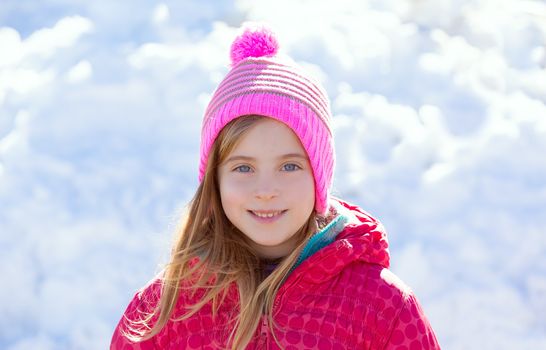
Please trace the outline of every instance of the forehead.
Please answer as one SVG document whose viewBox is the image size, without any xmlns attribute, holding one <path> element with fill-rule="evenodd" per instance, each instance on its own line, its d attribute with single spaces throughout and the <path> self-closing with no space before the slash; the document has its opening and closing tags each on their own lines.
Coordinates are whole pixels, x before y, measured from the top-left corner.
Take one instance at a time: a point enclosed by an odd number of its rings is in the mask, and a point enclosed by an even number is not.
<svg viewBox="0 0 546 350">
<path fill-rule="evenodd" d="M 241 153 L 256 155 L 279 155 L 289 153 L 300 153 L 307 155 L 298 137 L 288 126 L 283 123 L 271 118 L 264 117 L 258 121 L 247 131 L 243 134 L 237 144 L 233 149 L 232 154 Z"/>
</svg>

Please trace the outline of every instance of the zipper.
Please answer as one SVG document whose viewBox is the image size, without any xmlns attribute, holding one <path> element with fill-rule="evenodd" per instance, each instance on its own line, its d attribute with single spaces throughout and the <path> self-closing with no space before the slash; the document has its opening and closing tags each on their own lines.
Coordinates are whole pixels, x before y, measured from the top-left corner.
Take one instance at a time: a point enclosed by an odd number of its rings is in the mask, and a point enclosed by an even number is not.
<svg viewBox="0 0 546 350">
<path fill-rule="evenodd" d="M 296 261 L 291 267 L 288 273 L 284 278 L 280 286 L 275 299 L 272 312 L 274 312 L 280 302 L 280 298 L 279 297 L 284 289 L 286 289 L 287 282 L 293 274 L 293 272 L 303 261 L 323 246 L 321 246 L 317 249 L 316 245 L 321 243 L 321 239 L 323 239 L 324 235 L 329 233 L 329 231 L 333 230 L 342 231 L 338 229 L 340 225 L 343 226 L 347 223 L 348 219 L 346 216 L 342 215 L 338 212 L 335 218 L 331 221 L 314 235 L 309 238 L 309 240 L 300 253 Z M 307 251 L 314 248 L 317 250 Z M 335 232 L 336 236 L 340 232 Z"/>
</svg>

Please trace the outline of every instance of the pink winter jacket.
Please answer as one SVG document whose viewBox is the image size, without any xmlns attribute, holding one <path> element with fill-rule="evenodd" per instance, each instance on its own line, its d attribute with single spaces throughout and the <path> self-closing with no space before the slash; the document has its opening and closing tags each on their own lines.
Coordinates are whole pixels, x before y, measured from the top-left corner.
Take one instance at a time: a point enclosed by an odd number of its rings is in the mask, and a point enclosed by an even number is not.
<svg viewBox="0 0 546 350">
<path fill-rule="evenodd" d="M 331 228 L 332 241 L 325 240 L 326 234 L 315 241 L 315 249 L 293 270 L 279 290 L 274 305 L 274 318 L 279 327 L 275 333 L 285 350 L 308 349 L 383 349 L 395 350 L 440 349 L 437 339 L 417 299 L 410 289 L 388 269 L 389 258 L 386 234 L 379 222 L 359 208 L 337 200 L 337 205 L 351 218 L 338 229 Z M 238 309 L 238 297 L 235 287 L 231 290 L 221 307 L 216 318 L 212 318 L 211 308 L 208 304 L 192 317 L 183 321 L 169 321 L 159 334 L 149 340 L 133 344 L 122 335 L 127 320 L 139 319 L 141 312 L 151 312 L 157 302 L 161 287 L 159 280 L 155 280 L 138 292 L 128 306 L 113 335 L 111 349 L 121 350 L 146 349 L 224 349 L 231 329 L 226 324 Z M 262 317 L 253 339 L 246 349 L 279 349 L 269 329 L 266 318 Z M 184 304 L 193 302 L 185 296 L 181 296 L 174 313 L 180 315 Z"/>
</svg>

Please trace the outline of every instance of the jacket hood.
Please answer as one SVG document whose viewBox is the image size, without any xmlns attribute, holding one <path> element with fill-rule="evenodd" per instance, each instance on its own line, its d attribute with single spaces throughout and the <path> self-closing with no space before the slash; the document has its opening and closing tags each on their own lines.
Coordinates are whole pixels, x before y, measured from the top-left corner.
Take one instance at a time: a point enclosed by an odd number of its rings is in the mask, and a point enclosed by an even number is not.
<svg viewBox="0 0 546 350">
<path fill-rule="evenodd" d="M 348 203 L 338 199 L 332 199 L 330 204 L 335 212 L 335 217 L 328 225 L 312 237 L 302 252 L 302 255 L 293 269 L 292 278 L 315 284 L 320 283 L 336 275 L 348 265 L 357 262 L 376 264 L 388 269 L 390 262 L 387 235 L 383 225 L 376 219 L 357 206 Z"/>
<path fill-rule="evenodd" d="M 340 211 L 341 215 L 348 215 L 349 219 L 344 229 L 338 235 L 336 241 L 340 241 L 343 244 L 350 244 L 352 247 L 352 253 L 350 256 L 360 261 L 380 265 L 386 268 L 390 267 L 390 257 L 386 230 L 378 220 L 357 206 L 339 200 L 335 200 L 342 209 Z"/>
</svg>

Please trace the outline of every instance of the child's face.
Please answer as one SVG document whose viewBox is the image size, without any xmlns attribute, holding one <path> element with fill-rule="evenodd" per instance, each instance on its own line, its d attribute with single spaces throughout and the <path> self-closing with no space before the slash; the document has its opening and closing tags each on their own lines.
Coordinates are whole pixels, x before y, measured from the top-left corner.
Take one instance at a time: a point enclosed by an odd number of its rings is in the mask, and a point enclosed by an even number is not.
<svg viewBox="0 0 546 350">
<path fill-rule="evenodd" d="M 288 126 L 270 118 L 264 118 L 254 125 L 243 135 L 239 143 L 220 166 L 218 174 L 222 206 L 227 217 L 238 229 L 250 239 L 253 246 L 260 256 L 266 258 L 274 258 L 288 255 L 296 247 L 295 234 L 306 222 L 314 209 L 315 201 L 315 194 L 313 173 L 305 151 L 298 138 Z"/>
</svg>

